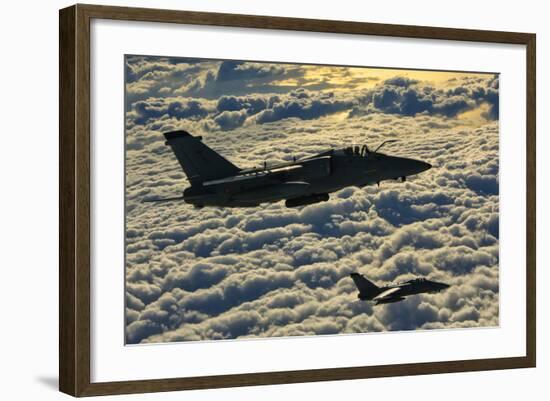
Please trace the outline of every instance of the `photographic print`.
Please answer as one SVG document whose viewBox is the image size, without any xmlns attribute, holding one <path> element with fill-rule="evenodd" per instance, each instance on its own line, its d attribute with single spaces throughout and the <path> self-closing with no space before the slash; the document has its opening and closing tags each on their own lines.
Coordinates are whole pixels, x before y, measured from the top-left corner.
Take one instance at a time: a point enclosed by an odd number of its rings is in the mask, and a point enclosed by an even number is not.
<svg viewBox="0 0 550 401">
<path fill-rule="evenodd" d="M 125 344 L 227 340 L 419 330 L 494 327 L 499 325 L 499 73 L 418 70 L 365 66 L 320 65 L 133 55 L 125 55 Z"/>
</svg>

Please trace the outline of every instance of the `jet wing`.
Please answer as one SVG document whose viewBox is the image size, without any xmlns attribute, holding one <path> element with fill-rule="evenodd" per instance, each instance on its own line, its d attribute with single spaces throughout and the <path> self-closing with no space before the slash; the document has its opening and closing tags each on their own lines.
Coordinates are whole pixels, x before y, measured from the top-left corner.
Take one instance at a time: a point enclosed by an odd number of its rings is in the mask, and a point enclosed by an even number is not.
<svg viewBox="0 0 550 401">
<path fill-rule="evenodd" d="M 215 180 L 205 181 L 202 186 L 207 186 L 221 184 L 229 184 L 241 182 L 246 181 L 257 181 L 262 178 L 268 178 L 274 176 L 278 174 L 302 169 L 302 166 L 298 165 L 294 165 L 274 170 L 275 169 L 265 170 L 251 170 L 244 173 L 242 171 L 237 175 Z"/>
<path fill-rule="evenodd" d="M 304 160 L 262 168 L 240 170 L 238 174 L 218 179 L 205 181 L 201 184 L 206 187 L 215 185 L 234 186 L 250 185 L 250 187 L 264 186 L 282 182 L 293 181 L 307 182 L 312 179 L 324 177 L 330 173 L 330 157 L 321 157 L 316 159 Z"/>
<path fill-rule="evenodd" d="M 292 162 L 288 162 L 277 164 L 271 165 L 264 167 L 257 167 L 245 169 L 243 169 L 238 173 L 241 174 L 252 174 L 270 172 L 282 169 L 293 166 L 301 167 L 299 161 L 296 161 Z"/>
<path fill-rule="evenodd" d="M 399 297 L 399 292 L 401 291 L 401 287 L 395 287 L 388 289 L 380 294 L 373 298 L 373 301 L 381 301 L 392 298 L 396 298 Z"/>
</svg>

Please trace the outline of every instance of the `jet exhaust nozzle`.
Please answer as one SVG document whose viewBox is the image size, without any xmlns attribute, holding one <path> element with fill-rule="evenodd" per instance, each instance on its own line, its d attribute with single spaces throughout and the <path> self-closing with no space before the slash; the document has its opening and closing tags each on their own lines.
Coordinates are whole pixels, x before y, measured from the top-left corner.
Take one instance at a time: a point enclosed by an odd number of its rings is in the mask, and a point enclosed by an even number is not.
<svg viewBox="0 0 550 401">
<path fill-rule="evenodd" d="M 295 207 L 302 206 L 330 200 L 329 199 L 329 195 L 326 193 L 322 194 L 317 194 L 290 199 L 286 200 L 285 205 L 287 207 Z"/>
</svg>

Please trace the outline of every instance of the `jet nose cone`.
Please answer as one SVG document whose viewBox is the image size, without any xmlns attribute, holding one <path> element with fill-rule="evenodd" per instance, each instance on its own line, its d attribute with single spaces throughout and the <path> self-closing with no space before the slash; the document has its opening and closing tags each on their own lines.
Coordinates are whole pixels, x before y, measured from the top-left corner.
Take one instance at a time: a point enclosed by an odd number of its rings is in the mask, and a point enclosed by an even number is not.
<svg viewBox="0 0 550 401">
<path fill-rule="evenodd" d="M 408 163 L 406 163 L 406 167 L 408 171 L 408 175 L 413 175 L 418 174 L 430 169 L 433 166 L 430 164 L 419 160 L 409 159 Z"/>
<path fill-rule="evenodd" d="M 402 178 L 418 174 L 423 172 L 432 168 L 432 165 L 426 162 L 419 160 L 407 158 L 395 157 L 390 157 L 386 156 L 384 160 L 384 170 L 386 174 L 387 179 L 393 179 Z"/>
<path fill-rule="evenodd" d="M 432 165 L 428 163 L 421 161 L 416 161 L 415 171 L 416 169 L 417 173 L 420 173 L 426 171 L 432 168 Z"/>
<path fill-rule="evenodd" d="M 420 160 L 404 158 L 399 161 L 398 166 L 406 173 L 403 175 L 415 175 L 430 169 L 432 165 L 426 162 Z"/>
</svg>

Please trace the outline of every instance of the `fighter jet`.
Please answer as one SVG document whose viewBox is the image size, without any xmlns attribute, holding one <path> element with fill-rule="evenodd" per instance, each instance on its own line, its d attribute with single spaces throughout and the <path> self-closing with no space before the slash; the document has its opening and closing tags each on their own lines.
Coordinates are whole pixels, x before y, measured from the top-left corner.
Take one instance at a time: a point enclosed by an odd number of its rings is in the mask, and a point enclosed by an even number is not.
<svg viewBox="0 0 550 401">
<path fill-rule="evenodd" d="M 349 274 L 359 291 L 358 297 L 360 300 L 373 301 L 375 305 L 399 302 L 404 300 L 406 296 L 414 295 L 424 293 L 436 293 L 445 290 L 450 286 L 447 284 L 433 281 L 423 278 L 417 278 L 406 281 L 402 283 L 392 284 L 383 287 L 379 287 L 367 279 L 363 275 L 356 273 Z"/>
<path fill-rule="evenodd" d="M 407 176 L 418 174 L 431 168 L 430 164 L 418 160 L 386 155 L 379 152 L 383 145 L 396 140 L 385 141 L 372 152 L 367 146 L 351 146 L 340 149 L 331 149 L 313 156 L 285 163 L 268 166 L 265 162 L 262 167 L 243 169 L 236 166 L 202 142 L 202 138 L 182 130 L 164 133 L 166 140 L 165 144 L 170 146 L 191 185 L 184 190 L 183 197 L 163 199 L 150 199 L 146 201 L 182 200 L 197 207 L 211 206 L 234 207 L 253 207 L 263 203 L 284 200 L 287 207 L 296 207 L 329 200 L 329 194 L 349 186 L 363 187 L 370 184 L 378 184 L 384 180 L 398 180 L 405 181 Z"/>
</svg>

